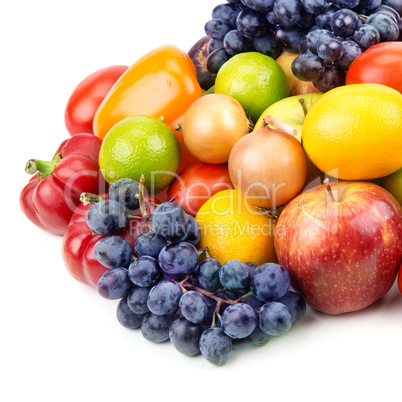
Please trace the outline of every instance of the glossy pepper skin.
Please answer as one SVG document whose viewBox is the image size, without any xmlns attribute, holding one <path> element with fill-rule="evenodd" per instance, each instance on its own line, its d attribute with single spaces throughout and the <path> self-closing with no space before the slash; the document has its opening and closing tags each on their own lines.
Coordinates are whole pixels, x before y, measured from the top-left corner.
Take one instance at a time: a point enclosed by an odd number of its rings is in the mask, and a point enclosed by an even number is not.
<svg viewBox="0 0 402 402">
<path fill-rule="evenodd" d="M 156 48 L 142 57 L 130 67 L 115 83 L 98 108 L 93 121 L 93 130 L 95 135 L 102 139 L 115 124 L 126 117 L 141 115 L 151 116 L 157 118 L 164 117 L 164 121 L 169 125 L 182 115 L 192 103 L 202 95 L 202 90 L 197 80 L 196 69 L 189 56 L 178 48 L 171 45 L 167 45 Z"/>
<path fill-rule="evenodd" d="M 106 184 L 99 170 L 98 158 L 101 142 L 98 138 L 91 134 L 77 134 L 61 143 L 52 161 L 48 162 L 37 160 L 31 160 L 27 163 L 26 171 L 34 175 L 20 193 L 20 207 L 29 220 L 42 229 L 52 234 L 62 236 L 66 231 L 72 215 L 76 207 L 80 202 L 80 196 L 82 192 L 89 192 L 97 194 L 106 189 Z"/>
<path fill-rule="evenodd" d="M 93 234 L 86 224 L 86 215 L 91 206 L 81 203 L 74 212 L 67 230 L 62 241 L 62 256 L 66 267 L 71 276 L 78 281 L 89 286 L 96 287 L 98 280 L 108 269 L 97 261 L 94 250 L 95 245 L 103 236 Z M 130 219 L 126 227 L 118 235 L 126 239 L 131 245 L 133 249 L 137 237 L 146 230 L 146 225 L 144 219 Z M 154 197 L 146 195 L 144 198 L 158 205 L 161 202 Z M 133 212 L 133 214 L 138 216 L 142 215 L 139 213 Z M 107 199 L 107 194 L 102 196 Z M 154 206 L 150 208 L 153 210 Z"/>
</svg>

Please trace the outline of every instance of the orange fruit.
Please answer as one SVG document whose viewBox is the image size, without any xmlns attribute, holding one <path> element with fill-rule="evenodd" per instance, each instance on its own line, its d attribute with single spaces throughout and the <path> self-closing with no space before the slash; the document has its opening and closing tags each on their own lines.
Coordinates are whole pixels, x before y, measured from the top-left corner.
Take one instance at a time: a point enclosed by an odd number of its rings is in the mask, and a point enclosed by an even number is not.
<svg viewBox="0 0 402 402">
<path fill-rule="evenodd" d="M 244 262 L 253 262 L 260 265 L 267 262 L 277 262 L 274 246 L 274 240 L 275 222 L 273 218 L 262 213 L 257 209 L 247 204 L 241 195 L 235 189 L 229 189 L 217 193 L 206 202 L 197 213 L 196 217 L 201 229 L 201 235 L 199 245 L 200 249 L 208 247 L 210 257 L 216 259 L 223 264 L 228 261 L 233 259 L 237 259 Z"/>
<path fill-rule="evenodd" d="M 402 167 L 402 95 L 397 91 L 389 87 L 378 84 L 357 84 L 338 87 L 323 94 L 313 105 L 307 114 L 303 126 L 302 141 L 304 149 L 313 163 L 320 170 L 334 177 L 347 180 L 367 180 L 389 175 Z"/>
</svg>

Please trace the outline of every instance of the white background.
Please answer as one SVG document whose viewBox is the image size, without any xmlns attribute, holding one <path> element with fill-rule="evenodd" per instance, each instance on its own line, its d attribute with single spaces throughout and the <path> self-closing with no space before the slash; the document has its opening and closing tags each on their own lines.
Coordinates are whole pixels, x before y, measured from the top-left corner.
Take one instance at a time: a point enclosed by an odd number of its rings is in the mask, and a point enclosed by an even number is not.
<svg viewBox="0 0 402 402">
<path fill-rule="evenodd" d="M 285 335 L 260 348 L 237 346 L 229 363 L 222 367 L 215 367 L 201 357 L 188 358 L 180 354 L 169 343 L 153 344 L 145 340 L 139 331 L 131 331 L 120 326 L 115 317 L 116 302 L 103 299 L 94 290 L 75 281 L 66 271 L 60 254 L 61 238 L 49 235 L 34 226 L 19 212 L 18 193 L 29 179 L 23 167 L 29 158 L 49 159 L 61 141 L 68 137 L 63 118 L 65 104 L 74 87 L 86 76 L 96 70 L 114 64 L 131 64 L 143 54 L 162 44 L 174 44 L 186 51 L 204 34 L 203 28 L 218 0 L 175 0 L 131 1 L 73 0 L 65 1 L 3 1 L 0 12 L 1 67 L 0 112 L 2 178 L 1 215 L 1 284 L 0 399 L 6 402 L 33 400 L 50 401 L 110 401 L 138 399 L 184 401 L 226 400 L 303 401 L 375 401 L 400 400 L 402 348 L 402 298 L 395 285 L 387 296 L 365 311 L 336 317 L 323 315 L 309 309 L 304 319 Z"/>
</svg>

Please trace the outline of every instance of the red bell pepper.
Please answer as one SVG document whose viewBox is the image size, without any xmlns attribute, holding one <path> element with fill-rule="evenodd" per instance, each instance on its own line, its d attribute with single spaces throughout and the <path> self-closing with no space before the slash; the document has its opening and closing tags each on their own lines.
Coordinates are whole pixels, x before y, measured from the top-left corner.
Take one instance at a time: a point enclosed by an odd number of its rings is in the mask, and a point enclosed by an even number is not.
<svg viewBox="0 0 402 402">
<path fill-rule="evenodd" d="M 86 223 L 86 215 L 91 206 L 81 203 L 76 209 L 73 214 L 68 228 L 62 240 L 62 255 L 66 268 L 73 278 L 82 283 L 95 287 L 99 279 L 108 269 L 98 262 L 95 256 L 94 249 L 95 244 L 104 236 L 94 235 L 88 227 Z M 137 237 L 146 230 L 146 222 L 142 219 L 128 219 L 127 227 L 118 234 L 129 242 L 133 248 Z M 145 195 L 145 199 L 158 205 L 161 202 L 152 196 Z M 141 216 L 140 211 L 134 211 L 133 215 Z M 151 205 L 147 211 L 153 211 L 155 207 Z M 102 196 L 107 199 L 107 194 Z"/>
<path fill-rule="evenodd" d="M 97 194 L 106 190 L 106 184 L 100 172 L 98 164 L 98 157 L 101 144 L 101 140 L 91 134 L 78 134 L 62 142 L 52 161 L 30 160 L 26 166 L 26 171 L 34 175 L 20 193 L 20 207 L 28 219 L 43 230 L 56 235 L 64 235 L 74 210 L 80 202 L 79 198 L 83 191 Z"/>
</svg>

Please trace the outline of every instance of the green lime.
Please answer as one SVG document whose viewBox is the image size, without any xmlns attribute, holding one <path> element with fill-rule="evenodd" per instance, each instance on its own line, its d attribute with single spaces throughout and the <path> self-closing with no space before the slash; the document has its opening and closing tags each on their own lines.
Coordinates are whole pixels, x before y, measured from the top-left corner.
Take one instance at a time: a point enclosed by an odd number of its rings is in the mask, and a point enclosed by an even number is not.
<svg viewBox="0 0 402 402">
<path fill-rule="evenodd" d="M 150 193 L 157 194 L 169 186 L 177 171 L 180 163 L 180 145 L 175 135 L 168 125 L 159 119 L 146 116 L 136 116 L 123 119 L 111 128 L 103 140 L 99 155 L 99 163 L 100 169 L 106 181 L 110 184 L 122 178 L 128 178 L 139 181 L 143 173 L 145 179 L 145 186 Z"/>
<path fill-rule="evenodd" d="M 234 97 L 243 107 L 249 114 L 252 120 L 256 122 L 265 109 L 275 102 L 288 96 L 289 94 L 286 74 L 278 63 L 272 58 L 257 52 L 246 52 L 235 55 L 225 62 L 218 72 L 215 83 L 215 93 L 222 93 Z"/>
</svg>

